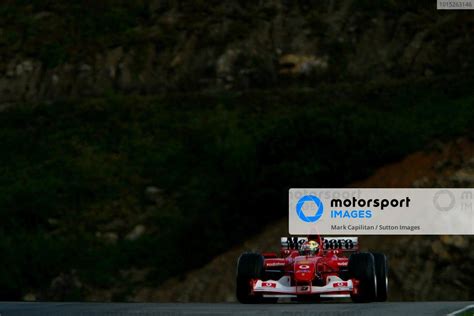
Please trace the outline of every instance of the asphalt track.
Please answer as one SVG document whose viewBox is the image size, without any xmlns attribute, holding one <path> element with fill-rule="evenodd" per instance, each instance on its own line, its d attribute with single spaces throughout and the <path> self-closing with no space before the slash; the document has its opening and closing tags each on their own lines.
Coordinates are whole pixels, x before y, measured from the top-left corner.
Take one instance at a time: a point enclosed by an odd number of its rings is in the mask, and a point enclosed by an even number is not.
<svg viewBox="0 0 474 316">
<path fill-rule="evenodd" d="M 335 316 L 370 315 L 384 316 L 391 315 L 446 315 L 474 304 L 474 302 L 396 302 L 362 304 L 344 303 L 330 303 L 308 304 L 293 303 L 266 305 L 245 305 L 229 303 L 215 304 L 202 304 L 154 303 L 87 303 L 37 302 L 0 302 L 0 316 L 20 315 L 136 315 L 178 316 L 185 315 L 254 315 L 319 316 Z M 474 315 L 474 309 L 470 309 L 465 315 Z"/>
</svg>

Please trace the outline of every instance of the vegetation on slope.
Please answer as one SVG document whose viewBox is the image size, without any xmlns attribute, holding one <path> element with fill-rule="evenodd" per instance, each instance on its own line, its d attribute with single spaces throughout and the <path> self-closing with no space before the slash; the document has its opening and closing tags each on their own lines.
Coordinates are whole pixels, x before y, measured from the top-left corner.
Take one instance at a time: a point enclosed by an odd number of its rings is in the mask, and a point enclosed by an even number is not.
<svg viewBox="0 0 474 316">
<path fill-rule="evenodd" d="M 287 211 L 287 191 L 289 187 L 336 187 L 366 176 L 377 166 L 395 160 L 437 138 L 449 138 L 466 132 L 474 123 L 472 80 L 468 78 L 445 87 L 445 80 L 371 85 L 354 84 L 322 87 L 316 90 L 258 91 L 243 93 L 195 94 L 146 97 L 114 95 L 97 99 L 62 101 L 36 106 L 25 105 L 7 110 L 0 117 L 0 209 L 2 220 L 0 224 L 0 249 L 3 271 L 0 275 L 0 298 L 19 299 L 31 292 L 41 299 L 82 299 L 95 289 L 123 288 L 109 299 L 122 301 L 134 287 L 157 283 L 205 263 L 213 256 L 261 229 L 262 225 L 284 216 Z M 134 269 L 145 271 L 146 277 L 134 283 L 127 273 Z M 60 275 L 68 275 L 72 285 L 58 286 Z M 131 234 L 137 226 L 142 227 L 140 234 Z"/>
</svg>

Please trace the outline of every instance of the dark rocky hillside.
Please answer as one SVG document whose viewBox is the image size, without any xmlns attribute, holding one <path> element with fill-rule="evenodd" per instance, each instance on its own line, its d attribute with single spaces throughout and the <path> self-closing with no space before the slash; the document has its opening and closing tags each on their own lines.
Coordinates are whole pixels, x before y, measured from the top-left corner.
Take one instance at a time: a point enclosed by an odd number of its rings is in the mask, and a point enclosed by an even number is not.
<svg viewBox="0 0 474 316">
<path fill-rule="evenodd" d="M 472 300 L 474 296 L 474 267 L 471 263 L 474 258 L 474 236 L 360 236 L 362 251 L 374 251 L 387 253 L 389 260 L 389 274 L 390 300 L 399 301 L 444 300 Z M 288 235 L 288 222 L 286 218 L 266 226 L 260 234 L 223 254 L 219 255 L 203 268 L 191 271 L 183 278 L 172 278 L 160 287 L 145 287 L 138 290 L 129 298 L 138 301 L 152 300 L 157 301 L 206 302 L 235 301 L 234 289 L 235 263 L 239 255 L 245 251 L 278 251 L 279 237 Z M 474 187 L 474 143 L 472 139 L 459 139 L 453 142 L 445 143 L 436 142 L 422 151 L 411 154 L 400 161 L 383 167 L 375 171 L 371 177 L 351 184 L 352 187 Z M 212 277 L 219 274 L 220 278 Z"/>
<path fill-rule="evenodd" d="M 53 100 L 67 97 L 101 95 L 112 92 L 151 94 L 166 91 L 194 91 L 199 90 L 271 88 L 277 86 L 316 86 L 322 83 L 384 80 L 392 78 L 428 77 L 472 71 L 474 43 L 473 35 L 474 19 L 470 12 L 436 11 L 434 1 L 399 2 L 390 0 L 372 1 L 351 0 L 345 1 L 234 1 L 88 1 L 30 1 L 10 0 L 4 2 L 0 9 L 0 104 L 6 105 L 21 101 Z"/>
<path fill-rule="evenodd" d="M 340 187 L 369 176 L 374 170 L 417 151 L 436 140 L 447 142 L 461 136 L 472 135 L 474 123 L 474 60 L 473 15 L 466 11 L 435 11 L 435 1 L 350 0 L 262 1 L 83 0 L 67 1 L 43 0 L 4 0 L 0 6 L 0 250 L 2 266 L 0 277 L 0 300 L 84 300 L 123 301 L 147 299 L 172 300 L 207 300 L 202 297 L 158 294 L 158 287 L 171 278 L 181 279 L 249 239 L 258 235 L 268 225 L 276 231 L 287 212 L 287 190 L 291 187 Z M 449 239 L 433 239 L 436 251 L 453 242 Z M 420 186 L 430 186 L 433 180 L 419 176 Z M 230 292 L 222 290 L 220 298 L 227 300 Z M 423 244 L 425 253 L 432 242 Z"/>
</svg>

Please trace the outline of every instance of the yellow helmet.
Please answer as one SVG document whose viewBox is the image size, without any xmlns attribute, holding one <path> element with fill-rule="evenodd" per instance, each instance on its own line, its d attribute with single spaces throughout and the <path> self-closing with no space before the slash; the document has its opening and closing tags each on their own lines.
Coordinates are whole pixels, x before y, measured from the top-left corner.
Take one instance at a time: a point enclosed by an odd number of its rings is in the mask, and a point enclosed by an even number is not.
<svg viewBox="0 0 474 316">
<path fill-rule="evenodd" d="M 314 255 L 318 253 L 319 251 L 319 245 L 316 241 L 312 240 L 306 242 L 301 246 L 300 251 L 300 253 L 303 255 Z"/>
</svg>

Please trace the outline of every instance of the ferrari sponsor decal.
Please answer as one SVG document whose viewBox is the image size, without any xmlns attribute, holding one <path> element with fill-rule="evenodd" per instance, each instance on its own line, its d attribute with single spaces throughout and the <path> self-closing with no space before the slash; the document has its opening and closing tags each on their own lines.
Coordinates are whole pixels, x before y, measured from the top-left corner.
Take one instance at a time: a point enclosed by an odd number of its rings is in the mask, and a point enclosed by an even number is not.
<svg viewBox="0 0 474 316">
<path fill-rule="evenodd" d="M 283 262 L 269 262 L 267 263 L 266 264 L 267 267 L 284 266 L 286 264 Z"/>
<path fill-rule="evenodd" d="M 346 238 L 341 237 L 337 238 L 331 237 L 333 238 L 324 238 L 323 241 L 323 249 L 326 250 L 335 250 L 339 249 L 348 250 L 356 250 L 357 246 L 357 240 L 352 237 Z"/>
<path fill-rule="evenodd" d="M 276 288 L 276 283 L 272 282 L 262 282 L 262 287 Z"/>
<path fill-rule="evenodd" d="M 310 268 L 310 266 L 308 265 L 299 265 L 299 269 L 305 270 Z"/>
<path fill-rule="evenodd" d="M 334 282 L 333 285 L 334 288 L 341 287 L 346 287 L 348 286 L 348 282 L 346 281 L 342 282 Z"/>
<path fill-rule="evenodd" d="M 315 234 L 346 235 L 355 233 L 361 235 L 404 235 L 408 234 L 429 235 L 474 235 L 474 213 L 473 209 L 474 189 L 470 188 L 426 189 L 422 188 L 412 189 L 408 188 L 398 189 L 289 189 L 289 234 Z M 324 244 L 324 249 L 345 249 L 350 250 L 354 248 L 350 240 L 336 240 L 333 244 L 330 240 Z"/>
<path fill-rule="evenodd" d="M 303 277 L 306 273 L 310 273 L 310 270 L 296 270 L 296 273 L 301 274 Z"/>
</svg>

